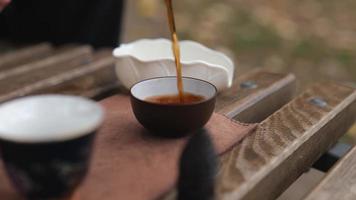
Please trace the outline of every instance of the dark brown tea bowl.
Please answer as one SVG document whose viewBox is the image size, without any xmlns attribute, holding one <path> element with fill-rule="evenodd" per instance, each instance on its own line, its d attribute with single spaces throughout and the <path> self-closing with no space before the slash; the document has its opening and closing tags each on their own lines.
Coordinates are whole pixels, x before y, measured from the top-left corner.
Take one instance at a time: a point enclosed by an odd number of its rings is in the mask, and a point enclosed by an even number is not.
<svg viewBox="0 0 356 200">
<path fill-rule="evenodd" d="M 203 100 L 195 102 L 182 104 L 181 103 L 169 104 L 165 104 L 147 101 L 147 98 L 170 95 L 174 95 L 178 94 L 177 87 L 177 77 L 161 77 L 142 81 L 134 85 L 131 89 L 131 103 L 134 114 L 137 119 L 151 134 L 162 137 L 176 138 L 185 136 L 203 127 L 209 120 L 214 112 L 217 92 L 216 87 L 210 83 L 202 80 L 191 78 L 183 78 L 184 92 L 187 93 L 204 97 Z"/>
</svg>

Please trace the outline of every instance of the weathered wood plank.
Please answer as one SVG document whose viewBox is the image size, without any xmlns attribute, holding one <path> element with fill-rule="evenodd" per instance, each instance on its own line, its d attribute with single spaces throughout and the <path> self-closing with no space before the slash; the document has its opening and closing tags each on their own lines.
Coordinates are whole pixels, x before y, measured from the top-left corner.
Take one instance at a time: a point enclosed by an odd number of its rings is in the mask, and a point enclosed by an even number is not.
<svg viewBox="0 0 356 200">
<path fill-rule="evenodd" d="M 295 76 L 291 74 L 280 74 L 268 72 L 262 70 L 258 70 L 247 74 L 237 78 L 234 83 L 232 88 L 219 95 L 217 102 L 217 111 L 231 118 L 234 118 L 242 122 L 251 123 L 260 122 L 282 106 L 291 100 L 292 97 L 295 92 L 296 85 Z"/>
<path fill-rule="evenodd" d="M 51 77 L 36 84 L 38 86 L 30 86 L 32 89 L 32 94 L 51 93 L 69 94 L 74 95 L 84 96 L 90 98 L 95 98 L 99 95 L 111 90 L 118 88 L 118 84 L 117 77 L 115 71 L 115 59 L 112 55 L 111 50 L 104 50 L 98 52 L 94 55 L 93 60 L 88 64 L 82 65 L 75 69 L 64 72 L 59 75 Z"/>
<path fill-rule="evenodd" d="M 20 66 L 12 70 L 4 72 L 0 74 L 0 102 L 8 100 L 12 98 L 24 95 L 29 93 L 31 89 L 31 85 L 35 84 L 47 78 L 64 72 L 75 68 L 83 64 L 90 62 L 92 58 L 91 48 L 86 46 L 82 46 L 80 47 L 66 48 L 58 50 L 58 53 L 52 56 L 50 56 L 42 60 Z"/>
<path fill-rule="evenodd" d="M 96 87 L 85 92 L 80 95 L 83 96 L 84 96 L 92 99 L 96 101 L 99 101 L 112 96 L 118 94 L 122 92 L 122 90 L 120 90 L 120 86 L 119 82 L 114 82 L 114 83 L 107 85 Z"/>
<path fill-rule="evenodd" d="M 32 71 L 29 76 L 22 76 L 16 79 L 16 82 L 19 87 L 13 87 L 13 90 L 6 89 L 10 91 L 4 95 L 0 96 L 0 101 L 3 101 L 26 95 L 34 94 L 53 93 L 70 94 L 91 97 L 98 95 L 98 92 L 104 92 L 104 90 L 111 89 L 110 87 L 117 82 L 115 73 L 114 72 L 114 59 L 111 55 L 111 51 L 100 51 L 92 56 L 85 56 L 77 57 L 77 59 L 58 65 L 54 65 L 43 69 Z M 0 90 L 1 92 L 1 85 Z"/>
<path fill-rule="evenodd" d="M 49 56 L 43 59 L 21 65 L 14 68 L 13 69 L 4 71 L 0 73 L 0 80 L 6 79 L 10 79 L 15 76 L 22 75 L 26 73 L 29 73 L 35 70 L 41 70 L 47 67 L 50 67 L 56 65 L 64 65 L 68 62 L 75 60 L 78 60 L 79 57 L 88 57 L 92 54 L 92 50 L 90 46 L 65 46 L 61 48 L 60 48 L 55 52 Z M 88 62 L 90 61 L 89 59 Z"/>
<path fill-rule="evenodd" d="M 346 154 L 331 170 L 315 189 L 304 199 L 308 200 L 324 200 L 329 199 L 356 200 L 356 146 L 351 151 Z"/>
<path fill-rule="evenodd" d="M 44 58 L 49 55 L 52 51 L 53 53 L 53 49 L 51 45 L 47 43 L 43 43 L 41 44 L 40 44 L 28 47 L 22 48 L 18 50 L 5 53 L 4 54 L 0 54 L 0 72 L 11 69 L 17 66 L 32 62 L 36 60 Z"/>
<path fill-rule="evenodd" d="M 230 200 L 247 199 L 262 199 L 266 200 L 273 199 L 277 197 L 318 159 L 326 150 L 330 148 L 355 120 L 356 114 L 356 91 L 351 88 L 331 83 L 324 83 L 315 85 L 261 123 L 255 132 L 248 136 L 229 153 L 223 156 L 217 186 L 218 199 Z"/>
<path fill-rule="evenodd" d="M 232 87 L 218 96 L 216 111 L 229 117 L 237 119 L 242 122 L 259 122 L 277 110 L 292 99 L 295 89 L 296 84 L 294 75 L 290 74 L 281 74 L 273 73 L 262 70 L 256 70 L 236 78 Z M 167 200 L 174 200 L 176 196 L 176 189 L 171 192 L 163 196 L 162 199 Z M 245 87 L 242 85 L 247 83 L 255 83 L 257 87 Z M 245 110 L 249 110 L 252 114 L 246 114 Z M 268 106 L 262 106 L 264 105 L 270 105 Z"/>
</svg>

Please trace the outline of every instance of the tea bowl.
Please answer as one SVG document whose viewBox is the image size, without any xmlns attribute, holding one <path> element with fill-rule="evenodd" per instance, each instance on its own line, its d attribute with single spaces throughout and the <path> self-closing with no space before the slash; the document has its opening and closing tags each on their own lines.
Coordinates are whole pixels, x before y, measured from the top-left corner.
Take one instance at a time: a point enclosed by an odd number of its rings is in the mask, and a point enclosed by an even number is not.
<svg viewBox="0 0 356 200">
<path fill-rule="evenodd" d="M 161 38 L 157 39 L 141 39 L 130 43 L 124 44 L 114 50 L 113 54 L 116 59 L 116 73 L 119 81 L 125 88 L 130 89 L 134 84 L 143 80 L 157 77 L 172 76 L 176 75 L 175 61 L 172 51 L 172 44 L 170 40 Z M 182 72 L 184 77 L 191 77 L 207 81 L 216 86 L 219 91 L 229 88 L 232 84 L 235 66 L 232 60 L 222 53 L 211 49 L 197 42 L 185 40 L 187 41 L 180 41 Z"/>
<path fill-rule="evenodd" d="M 6 102 L 0 105 L 0 157 L 3 162 L 6 171 L 13 185 L 25 199 L 62 199 L 69 198 L 82 181 L 88 171 L 92 152 L 95 135 L 102 123 L 104 118 L 104 111 L 102 107 L 94 101 L 80 97 L 63 95 L 37 95 L 17 99 Z"/>
<path fill-rule="evenodd" d="M 209 120 L 214 112 L 217 93 L 216 87 L 212 84 L 203 80 L 184 77 L 183 80 L 184 92 L 204 97 L 204 100 L 187 104 L 162 104 L 154 102 L 149 102 L 145 99 L 155 96 L 170 95 L 178 94 L 176 77 L 161 77 L 141 81 L 133 86 L 130 91 L 132 109 L 136 118 L 150 133 L 150 134 L 162 137 L 174 138 L 183 137 L 203 127 Z"/>
</svg>

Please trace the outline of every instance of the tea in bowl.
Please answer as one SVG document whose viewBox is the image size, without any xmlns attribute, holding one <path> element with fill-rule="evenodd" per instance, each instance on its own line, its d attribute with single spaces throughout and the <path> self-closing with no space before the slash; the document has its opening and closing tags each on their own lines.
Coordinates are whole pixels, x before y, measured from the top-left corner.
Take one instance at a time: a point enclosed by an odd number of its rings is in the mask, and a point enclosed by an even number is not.
<svg viewBox="0 0 356 200">
<path fill-rule="evenodd" d="M 155 78 L 142 81 L 134 85 L 131 89 L 131 103 L 134 114 L 137 119 L 151 134 L 163 137 L 171 137 L 175 138 L 185 136 L 203 127 L 209 120 L 213 113 L 215 106 L 217 91 L 216 87 L 212 84 L 202 80 L 191 78 L 183 78 L 184 92 L 183 98 L 182 100 L 178 94 L 177 85 L 177 77 L 162 77 L 160 78 Z"/>
</svg>

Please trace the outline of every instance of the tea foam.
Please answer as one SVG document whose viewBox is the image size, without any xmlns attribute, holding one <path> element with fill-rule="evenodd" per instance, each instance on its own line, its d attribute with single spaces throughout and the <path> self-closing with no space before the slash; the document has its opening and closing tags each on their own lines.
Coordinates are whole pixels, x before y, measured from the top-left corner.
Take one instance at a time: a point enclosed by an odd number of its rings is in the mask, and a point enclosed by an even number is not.
<svg viewBox="0 0 356 200">
<path fill-rule="evenodd" d="M 40 95 L 38 96 L 26 97 L 8 102 L 0 105 L 0 139 L 18 142 L 27 142 L 31 143 L 36 142 L 49 142 L 64 141 L 80 137 L 95 131 L 102 122 L 104 113 L 102 107 L 92 101 L 84 98 L 64 95 Z"/>
</svg>

